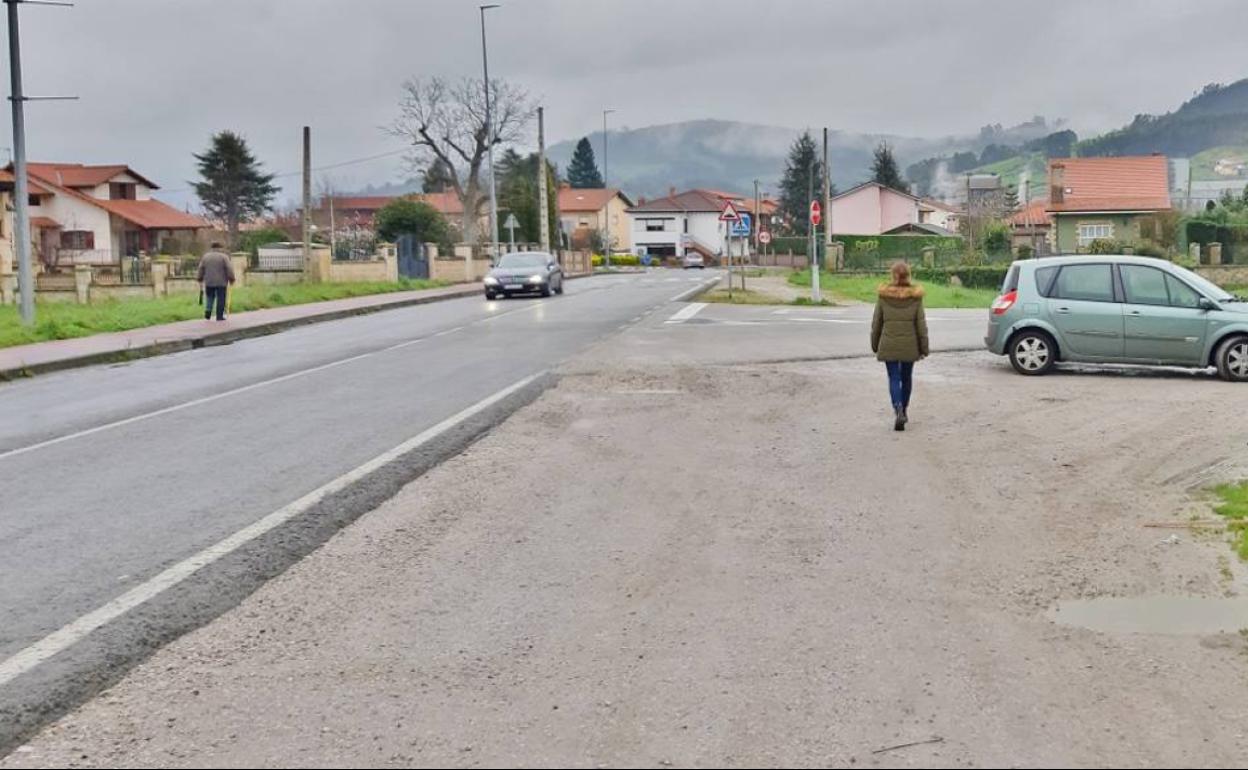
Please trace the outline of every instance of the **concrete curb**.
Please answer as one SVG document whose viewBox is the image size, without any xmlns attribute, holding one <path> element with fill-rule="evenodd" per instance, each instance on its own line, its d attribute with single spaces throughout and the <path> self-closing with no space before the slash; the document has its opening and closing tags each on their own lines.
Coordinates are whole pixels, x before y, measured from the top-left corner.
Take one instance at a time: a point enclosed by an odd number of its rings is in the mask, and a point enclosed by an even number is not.
<svg viewBox="0 0 1248 770">
<path fill-rule="evenodd" d="M 294 318 L 280 320 L 245 328 L 209 332 L 199 336 L 93 353 L 34 364 L 0 370 L 0 382 L 64 370 L 106 363 L 114 363 L 214 346 L 230 344 L 236 341 L 269 335 L 301 326 L 396 309 L 480 295 L 482 288 L 474 282 L 456 291 L 448 291 L 432 296 L 404 298 L 390 302 L 331 311 Z M 593 274 L 566 276 L 567 281 L 589 277 Z"/>
</svg>

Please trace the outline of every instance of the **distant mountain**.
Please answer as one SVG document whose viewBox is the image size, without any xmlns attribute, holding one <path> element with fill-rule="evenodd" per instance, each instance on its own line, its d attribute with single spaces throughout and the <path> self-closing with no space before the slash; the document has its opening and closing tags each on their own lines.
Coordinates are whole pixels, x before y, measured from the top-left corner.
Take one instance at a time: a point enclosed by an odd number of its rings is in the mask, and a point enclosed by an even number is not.
<svg viewBox="0 0 1248 770">
<path fill-rule="evenodd" d="M 762 189 L 775 194 L 790 146 L 801 133 L 799 129 L 710 119 L 609 131 L 607 182 L 634 196 L 665 196 L 671 187 L 681 190 L 696 187 L 719 189 L 745 194 L 753 192 L 753 181 L 758 178 Z M 987 125 L 979 135 L 930 139 L 837 131 L 828 133 L 833 183 L 843 189 L 869 179 L 873 149 L 882 141 L 888 141 L 901 163 L 930 155 L 962 149 L 978 149 L 990 142 L 1026 141 L 1047 131 L 1030 123 L 1009 129 Z M 568 165 L 579 136 L 548 147 L 549 157 L 563 170 Z M 602 165 L 602 133 L 589 134 L 600 169 Z M 821 143 L 821 129 L 811 128 L 817 144 Z"/>
<path fill-rule="evenodd" d="M 1248 78 L 1227 85 L 1209 84 L 1175 111 L 1160 115 L 1139 114 L 1124 128 L 1078 143 L 1077 150 L 1080 156 L 1106 156 L 1139 155 L 1157 152 L 1174 157 L 1190 156 L 1212 147 L 1248 144 Z"/>
</svg>

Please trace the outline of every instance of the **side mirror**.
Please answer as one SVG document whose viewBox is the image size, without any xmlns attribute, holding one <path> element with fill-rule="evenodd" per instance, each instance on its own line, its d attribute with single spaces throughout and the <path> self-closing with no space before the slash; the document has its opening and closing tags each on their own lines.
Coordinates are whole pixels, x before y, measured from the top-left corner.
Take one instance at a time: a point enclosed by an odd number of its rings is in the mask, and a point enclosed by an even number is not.
<svg viewBox="0 0 1248 770">
<path fill-rule="evenodd" d="M 1198 308 L 1204 311 L 1218 310 L 1219 306 L 1212 300 L 1203 296 L 1198 299 Z"/>
</svg>

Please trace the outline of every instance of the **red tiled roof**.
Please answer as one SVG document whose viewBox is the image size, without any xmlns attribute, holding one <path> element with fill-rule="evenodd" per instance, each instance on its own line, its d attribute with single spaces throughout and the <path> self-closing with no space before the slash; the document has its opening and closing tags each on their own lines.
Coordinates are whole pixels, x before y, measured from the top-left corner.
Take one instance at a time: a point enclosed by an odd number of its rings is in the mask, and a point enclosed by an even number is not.
<svg viewBox="0 0 1248 770">
<path fill-rule="evenodd" d="M 30 219 L 30 224 L 32 227 L 43 228 L 60 228 L 63 226 L 52 218 L 45 216 L 35 216 Z"/>
<path fill-rule="evenodd" d="M 377 211 L 386 205 L 402 196 L 355 196 L 351 197 L 332 197 L 334 207 L 339 210 Z M 327 208 L 323 202 L 321 208 Z"/>
<path fill-rule="evenodd" d="M 1008 221 L 1011 226 L 1018 227 L 1026 227 L 1047 226 L 1051 225 L 1051 217 L 1047 211 L 1048 202 L 1042 200 L 1033 202 L 1011 216 Z"/>
<path fill-rule="evenodd" d="M 630 212 L 638 213 L 651 212 L 721 212 L 724 207 L 724 200 L 719 196 L 707 191 L 695 189 L 657 199 L 629 208 Z"/>
<path fill-rule="evenodd" d="M 416 199 L 427 203 L 445 216 L 462 216 L 464 212 L 464 207 L 457 194 L 453 191 L 437 193 L 426 193 L 412 196 Z"/>
<path fill-rule="evenodd" d="M 28 190 L 30 194 L 41 195 L 53 195 L 52 191 L 35 180 L 28 170 Z M 0 183 L 15 184 L 15 176 L 11 169 L 0 169 Z"/>
<path fill-rule="evenodd" d="M 28 170 L 31 175 L 38 177 L 49 183 L 65 187 L 93 187 L 107 182 L 123 173 L 130 175 L 153 189 L 159 189 L 157 185 L 135 172 L 127 166 L 121 164 L 88 166 L 83 164 L 37 163 L 28 163 Z"/>
<path fill-rule="evenodd" d="M 624 199 L 626 207 L 633 204 L 620 190 L 613 188 L 591 188 L 581 189 L 566 187 L 561 187 L 558 191 L 558 210 L 562 212 L 596 212 L 604 208 L 611 199 L 618 195 Z"/>
<path fill-rule="evenodd" d="M 93 198 L 89 200 L 112 213 L 145 229 L 195 229 L 208 227 L 208 223 L 200 217 L 180 211 L 156 199 L 138 200 L 106 200 Z"/>
<path fill-rule="evenodd" d="M 1050 202 L 1045 210 L 1060 213 L 1067 212 L 1165 210 L 1171 208 L 1168 178 L 1168 161 L 1163 155 L 1133 157 L 1076 158 L 1054 159 L 1049 161 Z"/>
</svg>

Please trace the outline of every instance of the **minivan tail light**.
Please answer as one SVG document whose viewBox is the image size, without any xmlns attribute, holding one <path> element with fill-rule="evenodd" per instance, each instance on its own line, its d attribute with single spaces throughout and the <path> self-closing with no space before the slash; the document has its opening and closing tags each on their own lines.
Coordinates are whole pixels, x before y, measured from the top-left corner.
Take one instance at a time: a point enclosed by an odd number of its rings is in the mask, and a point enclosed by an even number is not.
<svg viewBox="0 0 1248 770">
<path fill-rule="evenodd" d="M 1017 299 L 1017 291 L 1011 291 L 996 298 L 991 306 L 992 315 L 1002 315 L 1008 311 L 1015 303 Z"/>
</svg>

